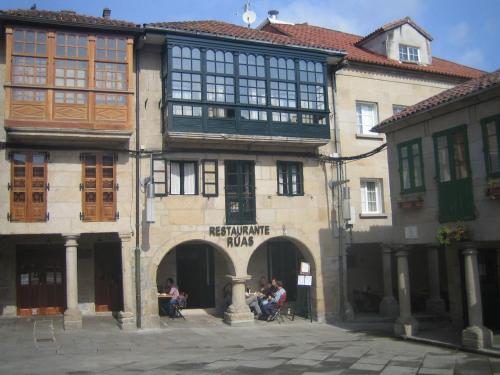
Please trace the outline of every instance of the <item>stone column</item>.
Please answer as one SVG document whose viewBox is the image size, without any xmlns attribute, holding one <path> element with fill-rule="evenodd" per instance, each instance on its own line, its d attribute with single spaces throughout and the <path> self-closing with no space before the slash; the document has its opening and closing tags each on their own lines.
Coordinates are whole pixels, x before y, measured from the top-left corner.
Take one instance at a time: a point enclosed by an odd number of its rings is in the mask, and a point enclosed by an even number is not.
<svg viewBox="0 0 500 375">
<path fill-rule="evenodd" d="M 127 330 L 136 329 L 136 324 L 134 312 L 134 300 L 132 284 L 132 271 L 130 255 L 131 251 L 130 241 L 131 237 L 131 233 L 120 233 L 121 247 L 122 282 L 123 296 L 123 310 L 118 313 L 118 324 L 121 329 Z"/>
<path fill-rule="evenodd" d="M 483 326 L 482 303 L 481 297 L 479 276 L 477 258 L 477 250 L 474 244 L 468 242 L 463 250 L 464 260 L 465 283 L 467 302 L 469 326 L 462 331 L 462 343 L 465 347 L 470 348 L 479 349 L 485 347 L 490 347 L 492 344 L 492 331 Z"/>
<path fill-rule="evenodd" d="M 227 275 L 232 281 L 232 304 L 228 308 L 224 315 L 224 321 L 229 325 L 239 325 L 254 324 L 254 316 L 251 312 L 245 300 L 245 282 L 251 278 L 251 276 L 237 276 Z"/>
<path fill-rule="evenodd" d="M 394 318 L 398 317 L 399 309 L 399 305 L 395 298 L 393 294 L 392 269 L 392 248 L 386 244 L 381 244 L 382 252 L 383 274 L 383 278 L 384 296 L 379 306 L 379 311 L 382 316 Z"/>
<path fill-rule="evenodd" d="M 64 235 L 66 252 L 66 296 L 67 308 L 64 314 L 64 318 L 63 325 L 65 330 L 73 330 L 82 328 L 82 315 L 78 307 L 78 293 L 77 270 L 77 251 L 79 235 L 68 234 L 70 235 Z"/>
<path fill-rule="evenodd" d="M 394 332 L 396 336 L 411 336 L 416 334 L 418 330 L 418 322 L 412 317 L 411 308 L 411 297 L 409 277 L 408 256 L 408 251 L 400 247 L 396 253 L 397 261 L 398 291 L 399 299 L 399 316 L 396 321 L 394 327 Z"/>
<path fill-rule="evenodd" d="M 438 248 L 435 246 L 430 246 L 427 251 L 428 259 L 428 267 L 429 297 L 426 301 L 426 311 L 433 314 L 439 315 L 443 315 L 445 312 L 445 304 L 443 300 L 440 295 L 440 284 L 439 259 Z"/>
</svg>

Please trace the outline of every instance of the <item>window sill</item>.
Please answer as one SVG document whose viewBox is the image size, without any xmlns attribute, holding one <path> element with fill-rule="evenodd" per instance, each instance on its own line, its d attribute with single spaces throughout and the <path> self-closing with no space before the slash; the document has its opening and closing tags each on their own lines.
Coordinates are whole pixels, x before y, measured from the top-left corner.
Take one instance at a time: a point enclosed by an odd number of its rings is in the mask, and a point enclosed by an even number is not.
<svg viewBox="0 0 500 375">
<path fill-rule="evenodd" d="M 376 140 L 383 141 L 384 140 L 383 136 L 378 135 L 364 134 L 356 133 L 355 137 L 358 139 L 365 139 Z"/>
<path fill-rule="evenodd" d="M 388 217 L 387 215 L 382 213 L 378 214 L 361 213 L 360 215 L 359 213 L 359 218 L 362 219 L 385 219 Z"/>
</svg>

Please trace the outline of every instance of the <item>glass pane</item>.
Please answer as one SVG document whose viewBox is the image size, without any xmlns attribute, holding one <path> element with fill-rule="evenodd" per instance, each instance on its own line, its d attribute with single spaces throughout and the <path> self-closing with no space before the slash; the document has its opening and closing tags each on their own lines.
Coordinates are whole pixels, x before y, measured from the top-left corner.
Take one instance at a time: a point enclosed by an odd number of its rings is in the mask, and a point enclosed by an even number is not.
<svg viewBox="0 0 500 375">
<path fill-rule="evenodd" d="M 439 171 L 439 178 L 441 182 L 451 181 L 451 176 L 449 158 L 448 150 L 447 137 L 445 136 L 441 136 L 437 138 L 438 159 Z"/>
<path fill-rule="evenodd" d="M 409 171 L 409 164 L 408 159 L 403 159 L 402 162 L 402 169 L 403 185 L 403 189 L 406 190 L 411 188 L 410 176 Z"/>
<path fill-rule="evenodd" d="M 491 122 L 486 125 L 487 133 L 487 138 L 489 155 L 490 167 L 491 168 L 490 173 L 496 173 L 500 172 L 500 159 L 498 139 L 497 126 L 495 122 Z"/>
<path fill-rule="evenodd" d="M 455 179 L 460 179 L 467 178 L 468 174 L 466 162 L 465 136 L 464 132 L 460 131 L 453 135 L 453 146 L 455 169 Z"/>
</svg>

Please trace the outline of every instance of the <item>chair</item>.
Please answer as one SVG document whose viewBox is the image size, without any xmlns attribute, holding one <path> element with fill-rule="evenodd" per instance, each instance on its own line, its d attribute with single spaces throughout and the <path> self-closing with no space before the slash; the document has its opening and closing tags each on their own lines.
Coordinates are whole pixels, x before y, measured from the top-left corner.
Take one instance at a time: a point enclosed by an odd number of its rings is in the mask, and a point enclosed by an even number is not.
<svg viewBox="0 0 500 375">
<path fill-rule="evenodd" d="M 178 304 L 173 305 L 174 315 L 172 318 L 181 318 L 185 320 L 185 318 L 183 314 L 182 315 L 182 310 L 187 307 L 187 304 L 188 294 L 182 293 L 181 292 L 177 300 Z"/>
<path fill-rule="evenodd" d="M 284 318 L 281 314 L 281 310 L 283 306 L 286 301 L 286 293 L 283 293 L 277 303 L 276 307 L 276 311 L 268 317 L 267 321 L 269 322 L 272 321 L 277 320 L 280 325 L 282 323 L 280 322 L 284 322 Z"/>
</svg>

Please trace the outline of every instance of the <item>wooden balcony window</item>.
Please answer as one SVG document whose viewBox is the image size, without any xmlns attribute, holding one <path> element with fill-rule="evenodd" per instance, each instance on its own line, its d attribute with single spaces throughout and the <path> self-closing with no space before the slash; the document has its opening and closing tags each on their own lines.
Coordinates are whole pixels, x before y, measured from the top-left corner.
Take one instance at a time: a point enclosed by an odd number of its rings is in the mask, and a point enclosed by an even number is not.
<svg viewBox="0 0 500 375">
<path fill-rule="evenodd" d="M 44 30 L 6 27 L 6 110 L 5 127 L 10 128 L 23 127 L 116 130 L 130 130 L 133 92 L 132 68 L 133 38 L 124 36 L 92 34 L 55 30 Z"/>
</svg>

